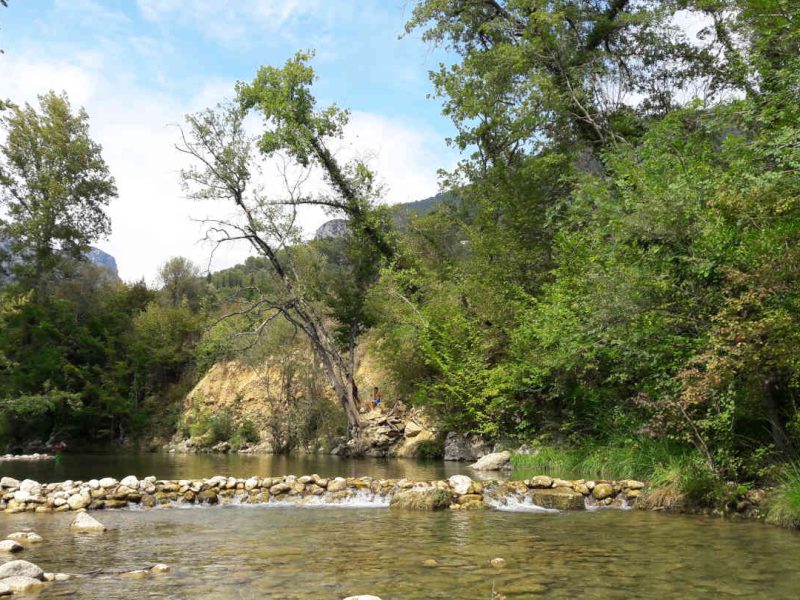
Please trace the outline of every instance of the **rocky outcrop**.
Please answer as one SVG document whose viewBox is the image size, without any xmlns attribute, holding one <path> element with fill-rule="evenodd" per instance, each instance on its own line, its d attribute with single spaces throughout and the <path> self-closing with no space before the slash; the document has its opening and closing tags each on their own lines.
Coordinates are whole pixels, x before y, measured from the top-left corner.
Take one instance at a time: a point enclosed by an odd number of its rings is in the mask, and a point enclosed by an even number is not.
<svg viewBox="0 0 800 600">
<path fill-rule="evenodd" d="M 78 531 L 102 531 L 106 528 L 84 511 L 138 506 L 146 508 L 178 504 L 202 504 L 206 505 L 283 503 L 298 504 L 365 504 L 415 510 L 509 508 L 519 503 L 560 510 L 573 510 L 588 507 L 614 506 L 619 507 L 631 505 L 639 496 L 643 483 L 630 480 L 597 482 L 582 480 L 561 480 L 542 476 L 522 481 L 476 481 L 460 474 L 445 481 L 411 481 L 403 479 L 343 478 L 325 478 L 315 474 L 300 476 L 234 478 L 218 476 L 207 479 L 181 480 L 157 480 L 154 476 L 139 480 L 131 475 L 120 482 L 110 478 L 98 480 L 40 484 L 33 482 L 40 493 L 20 501 L 17 489 L 5 488 L 0 499 L 0 507 L 7 513 L 30 512 L 50 513 L 77 510 L 78 514 L 70 529 Z M 595 497 L 594 492 L 599 486 L 602 498 Z M 81 502 L 68 502 L 75 497 L 81 498 Z M 90 502 L 84 507 L 86 497 Z"/>
<path fill-rule="evenodd" d="M 342 444 L 333 449 L 332 453 L 350 456 L 390 457 L 407 458 L 419 457 L 424 448 L 437 445 L 439 433 L 424 412 L 418 409 L 408 409 L 399 403 L 390 411 L 374 410 L 362 415 L 362 426 L 357 437 L 349 440 L 342 440 Z"/>
<path fill-rule="evenodd" d="M 449 432 L 445 438 L 444 447 L 444 460 L 449 461 L 474 461 L 492 452 L 492 446 L 478 434 L 468 433 Z"/>
</svg>

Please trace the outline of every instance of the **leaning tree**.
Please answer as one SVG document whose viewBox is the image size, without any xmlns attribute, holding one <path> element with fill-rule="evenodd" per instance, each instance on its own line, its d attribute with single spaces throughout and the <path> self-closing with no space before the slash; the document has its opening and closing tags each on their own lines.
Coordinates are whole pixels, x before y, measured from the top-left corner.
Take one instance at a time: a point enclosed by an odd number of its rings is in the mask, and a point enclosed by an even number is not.
<svg viewBox="0 0 800 600">
<path fill-rule="evenodd" d="M 178 149 L 193 158 L 191 167 L 181 172 L 183 181 L 190 198 L 225 201 L 236 207 L 235 218 L 207 220 L 207 235 L 216 245 L 233 241 L 246 241 L 272 267 L 269 287 L 248 289 L 248 301 L 229 314 L 249 318 L 253 325 L 248 333 L 256 338 L 272 319 L 282 317 L 307 338 L 347 416 L 350 434 L 357 434 L 360 424 L 352 361 L 346 357 L 330 314 L 303 276 L 296 259 L 303 251 L 296 220 L 300 205 L 317 205 L 345 216 L 351 232 L 373 248 L 376 261 L 391 261 L 395 255 L 395 248 L 384 212 L 375 209 L 378 192 L 374 175 L 362 161 L 340 162 L 329 147 L 331 140 L 340 139 L 349 114 L 335 106 L 319 109 L 310 89 L 314 79 L 313 69 L 307 64 L 312 55 L 299 53 L 282 68 L 262 67 L 253 82 L 237 84 L 237 101 L 187 116 Z M 282 183 L 280 192 L 265 188 L 260 177 L 265 163 L 278 165 Z M 328 189 L 317 195 L 304 194 L 303 186 L 313 168 L 320 169 Z M 250 110 L 262 115 L 265 130 L 256 138 L 247 134 L 244 122 Z"/>
</svg>

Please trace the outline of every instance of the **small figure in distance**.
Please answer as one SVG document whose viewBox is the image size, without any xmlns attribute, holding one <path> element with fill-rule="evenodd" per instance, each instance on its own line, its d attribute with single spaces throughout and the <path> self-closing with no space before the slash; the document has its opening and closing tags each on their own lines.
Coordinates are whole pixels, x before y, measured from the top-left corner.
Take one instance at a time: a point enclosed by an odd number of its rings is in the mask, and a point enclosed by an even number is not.
<svg viewBox="0 0 800 600">
<path fill-rule="evenodd" d="M 381 403 L 382 399 L 381 394 L 378 387 L 374 387 L 372 397 L 372 409 L 378 408 Z"/>
</svg>

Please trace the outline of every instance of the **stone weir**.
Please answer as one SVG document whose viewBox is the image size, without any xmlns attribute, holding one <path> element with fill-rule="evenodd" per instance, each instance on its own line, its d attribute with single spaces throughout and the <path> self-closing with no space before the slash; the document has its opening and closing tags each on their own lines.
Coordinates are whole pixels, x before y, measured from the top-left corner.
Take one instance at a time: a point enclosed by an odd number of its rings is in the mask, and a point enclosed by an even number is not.
<svg viewBox="0 0 800 600">
<path fill-rule="evenodd" d="M 627 508 L 634 504 L 645 484 L 632 480 L 610 481 L 565 480 L 542 476 L 516 481 L 475 481 L 464 475 L 454 475 L 447 480 L 431 481 L 361 478 L 324 478 L 315 474 L 306 476 L 254 477 L 243 479 L 222 476 L 190 480 L 159 480 L 151 476 L 140 480 L 131 475 L 120 481 L 110 478 L 54 483 L 40 483 L 28 479 L 21 481 L 8 477 L 0 478 L 0 508 L 6 513 L 39 512 L 43 513 L 126 508 L 156 508 L 161 506 L 247 504 L 372 506 L 416 510 L 471 510 L 492 508 L 502 510 L 577 510 L 605 507 Z"/>
</svg>

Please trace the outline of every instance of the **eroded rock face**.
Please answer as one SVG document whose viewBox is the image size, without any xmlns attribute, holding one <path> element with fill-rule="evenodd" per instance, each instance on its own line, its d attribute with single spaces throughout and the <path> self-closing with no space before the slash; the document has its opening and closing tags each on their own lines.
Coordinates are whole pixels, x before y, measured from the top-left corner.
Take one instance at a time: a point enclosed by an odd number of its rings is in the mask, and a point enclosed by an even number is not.
<svg viewBox="0 0 800 600">
<path fill-rule="evenodd" d="M 491 453 L 484 456 L 474 463 L 470 465 L 470 468 L 480 471 L 497 471 L 511 468 L 511 453 L 508 451 L 503 451 L 501 452 Z"/>
<path fill-rule="evenodd" d="M 490 453 L 492 449 L 490 444 L 480 436 L 476 434 L 466 434 L 454 432 L 449 432 L 445 438 L 444 451 L 444 460 L 449 461 L 474 461 Z"/>
</svg>

